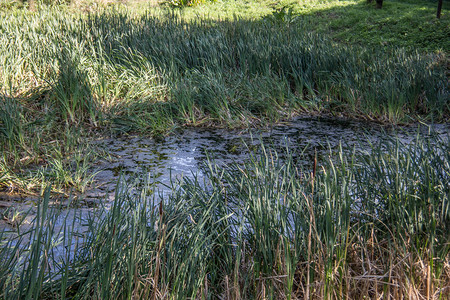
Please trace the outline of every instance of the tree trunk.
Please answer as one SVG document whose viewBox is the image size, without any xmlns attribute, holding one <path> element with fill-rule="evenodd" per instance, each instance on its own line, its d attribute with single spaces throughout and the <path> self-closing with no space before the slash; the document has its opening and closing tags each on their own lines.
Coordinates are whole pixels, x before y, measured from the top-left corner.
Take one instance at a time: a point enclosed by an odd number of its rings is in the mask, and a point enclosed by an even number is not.
<svg viewBox="0 0 450 300">
<path fill-rule="evenodd" d="M 439 0 L 438 3 L 437 14 L 437 18 L 439 19 L 441 15 L 442 6 L 443 2 L 443 0 Z"/>
<path fill-rule="evenodd" d="M 376 0 L 376 7 L 377 9 L 381 9 L 382 8 L 383 0 Z"/>
</svg>

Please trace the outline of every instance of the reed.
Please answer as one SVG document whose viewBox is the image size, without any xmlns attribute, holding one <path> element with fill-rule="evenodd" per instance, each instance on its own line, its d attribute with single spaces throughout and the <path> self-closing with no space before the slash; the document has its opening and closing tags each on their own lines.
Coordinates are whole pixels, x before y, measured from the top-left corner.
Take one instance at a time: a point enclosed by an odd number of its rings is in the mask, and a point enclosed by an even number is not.
<svg viewBox="0 0 450 300">
<path fill-rule="evenodd" d="M 265 117 L 272 121 L 286 114 L 286 110 L 308 109 L 310 101 L 318 101 L 319 108 L 334 111 L 338 108 L 351 115 L 363 114 L 369 117 L 394 122 L 404 122 L 411 119 L 423 118 L 441 120 L 448 116 L 448 90 L 443 66 L 435 63 L 439 58 L 400 49 L 380 50 L 337 44 L 326 37 L 304 32 L 303 26 L 291 26 L 289 22 L 275 23 L 263 20 L 212 21 L 207 19 L 187 20 L 176 14 L 162 16 L 148 13 L 137 16 L 122 10 L 98 12 L 86 15 L 69 15 L 63 11 L 50 9 L 31 15 L 24 15 L 19 18 L 7 16 L 3 19 L 4 37 L 1 61 L 16 61 L 1 69 L 3 81 L 0 90 L 10 97 L 27 94 L 33 91 L 50 91 L 49 100 L 54 99 L 50 108 L 63 114 L 62 118 L 72 121 L 85 118 L 96 125 L 99 111 L 104 112 L 103 120 L 121 120 L 123 114 L 138 114 L 140 105 L 152 107 L 158 102 L 167 102 L 172 107 L 171 118 L 181 123 L 189 121 L 187 117 L 202 111 L 211 122 L 234 124 L 242 122 L 239 113 L 244 112 L 244 117 Z M 179 87 L 188 85 L 191 91 L 185 94 L 194 105 L 188 106 L 179 103 Z M 142 120 L 144 129 L 150 123 L 149 116 Z M 190 111 L 177 116 L 175 112 L 186 108 Z"/>
<path fill-rule="evenodd" d="M 262 145 L 246 163 L 220 166 L 212 161 L 205 165 L 204 177 L 195 176 L 170 183 L 171 192 L 158 195 L 150 191 L 152 185 L 146 176 L 134 184 L 120 179 L 111 208 L 100 208 L 92 215 L 68 217 L 48 204 L 49 192 L 44 195 L 31 229 L 23 233 L 18 226 L 15 234 L 2 232 L 0 252 L 0 298 L 13 299 L 22 297 L 41 298 L 181 299 L 188 298 L 263 299 L 293 299 L 356 298 L 425 297 L 440 299 L 448 297 L 449 273 L 449 186 L 449 139 L 432 136 L 428 138 L 419 135 L 413 142 L 406 144 L 396 139 L 386 139 L 365 152 L 342 150 L 328 158 L 319 158 L 308 166 L 297 165 L 291 152 L 277 153 Z"/>
<path fill-rule="evenodd" d="M 205 17 L 191 18 L 182 11 L 131 11 L 119 6 L 98 9 L 89 13 L 77 13 L 55 6 L 30 12 L 4 12 L 0 21 L 0 94 L 0 144 L 7 166 L 2 172 L 25 169 L 32 165 L 38 166 L 59 156 L 47 144 L 58 143 L 67 149 L 67 162 L 79 146 L 71 142 L 92 137 L 96 134 L 127 133 L 164 134 L 177 127 L 187 125 L 224 127 L 228 128 L 262 126 L 282 120 L 303 112 L 329 113 L 399 124 L 419 120 L 439 122 L 447 120 L 449 115 L 448 85 L 443 54 L 425 54 L 402 48 L 373 48 L 337 43 L 328 36 L 310 32 L 300 17 L 292 10 L 281 10 L 268 17 L 256 19 L 236 18 L 213 19 Z M 24 176 L 16 172 L 8 177 Z"/>
</svg>

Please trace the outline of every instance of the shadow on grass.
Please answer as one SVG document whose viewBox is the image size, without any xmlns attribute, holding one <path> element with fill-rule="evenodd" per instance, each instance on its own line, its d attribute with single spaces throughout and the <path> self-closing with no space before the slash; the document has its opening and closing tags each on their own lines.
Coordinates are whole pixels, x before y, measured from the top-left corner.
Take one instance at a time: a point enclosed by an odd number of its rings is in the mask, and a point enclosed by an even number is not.
<svg viewBox="0 0 450 300">
<path fill-rule="evenodd" d="M 36 77 L 36 82 L 52 82 L 50 110 L 57 110 L 73 123 L 78 119 L 85 119 L 90 123 L 123 132 L 136 131 L 158 133 L 179 125 L 216 125 L 224 127 L 251 126 L 256 123 L 274 122 L 301 112 L 322 111 L 397 123 L 420 119 L 440 121 L 448 117 L 448 84 L 445 73 L 446 56 L 418 54 L 413 50 L 396 49 L 398 45 L 446 45 L 442 37 L 446 34 L 448 19 L 444 13 L 442 20 L 437 20 L 429 13 L 434 5 L 421 2 L 388 1 L 380 11 L 362 1 L 323 4 L 300 11 L 299 5 L 292 5 L 292 10 L 279 8 L 291 5 L 288 1 L 275 7 L 272 13 L 256 20 L 213 20 L 201 17 L 187 20 L 172 11 L 163 16 L 155 16 L 150 13 L 133 14 L 123 10 L 109 10 L 71 18 L 60 11 L 43 11 L 17 22 L 27 23 L 27 33 L 15 32 L 17 25 L 12 21 L 3 25 L 5 34 L 14 34 L 21 43 L 4 46 L 5 60 L 24 61 L 16 66 Z M 55 60 L 60 63 L 50 65 L 55 70 L 48 72 L 44 63 Z M 336 43 L 336 39 L 366 45 L 362 46 Z M 53 43 L 59 47 L 54 51 L 40 51 Z M 43 36 L 47 42 L 46 46 L 39 43 Z M 410 34 L 415 30 L 422 31 L 422 35 Z M 12 66 L 10 74 L 18 74 Z M 98 112 L 102 112 L 102 117 L 98 120 Z M 52 79 L 55 73 L 60 78 Z"/>
<path fill-rule="evenodd" d="M 410 0 L 408 1 L 384 1 L 382 9 L 375 9 L 375 2 L 369 4 L 365 1 L 356 1 L 332 2 L 328 4 L 317 4 L 318 7 L 306 8 L 299 7 L 296 2 L 288 1 L 275 7 L 274 15 L 281 13 L 284 6 L 286 12 L 290 9 L 305 25 L 305 29 L 323 34 L 329 35 L 338 41 L 353 44 L 358 44 L 377 48 L 390 47 L 409 47 L 423 51 L 434 51 L 441 50 L 447 53 L 450 49 L 450 42 L 447 38 L 450 34 L 450 20 L 448 12 L 450 5 L 449 1 L 444 1 L 442 19 L 436 19 L 437 1 L 418 1 Z"/>
<path fill-rule="evenodd" d="M 175 122 L 194 124 L 208 118 L 223 125 L 235 124 L 245 119 L 273 120 L 279 118 L 279 111 L 308 109 L 319 110 L 326 109 L 356 115 L 363 114 L 371 118 L 401 122 L 411 117 L 424 116 L 429 119 L 439 120 L 448 114 L 447 91 L 445 76 L 439 59 L 446 61 L 444 57 L 421 55 L 414 51 L 387 47 L 363 47 L 338 44 L 328 37 L 319 33 L 310 33 L 306 29 L 311 27 L 311 20 L 294 12 L 278 11 L 260 20 L 240 20 L 218 21 L 199 18 L 187 21 L 172 12 L 163 18 L 146 15 L 133 19 L 125 14 L 105 14 L 89 17 L 84 26 L 101 44 L 102 50 L 108 62 L 121 68 L 142 71 L 144 65 L 153 67 L 157 75 L 167 87 L 166 104 L 171 103 L 167 113 L 173 117 Z M 343 14 L 348 8 L 323 10 L 312 15 Z M 379 12 L 370 6 L 364 5 L 365 10 Z"/>
</svg>

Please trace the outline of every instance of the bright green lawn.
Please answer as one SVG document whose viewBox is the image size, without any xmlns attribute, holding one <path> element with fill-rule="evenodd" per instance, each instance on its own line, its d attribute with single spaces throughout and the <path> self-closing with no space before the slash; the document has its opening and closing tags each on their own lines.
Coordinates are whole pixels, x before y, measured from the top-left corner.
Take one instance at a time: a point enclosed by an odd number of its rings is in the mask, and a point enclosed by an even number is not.
<svg viewBox="0 0 450 300">
<path fill-rule="evenodd" d="M 253 0 L 245 1 L 240 0 L 234 1 L 225 0 L 211 3 L 200 6 L 185 8 L 185 14 L 210 16 L 213 18 L 235 16 L 250 18 L 258 18 L 270 15 L 277 17 L 283 17 L 282 7 L 284 9 L 286 22 L 293 17 L 300 18 L 307 31 L 319 32 L 332 35 L 336 40 L 343 42 L 374 46 L 393 46 L 410 47 L 428 51 L 442 50 L 446 52 L 450 51 L 450 20 L 448 11 L 450 7 L 449 1 L 444 1 L 441 19 L 436 19 L 437 1 L 421 0 L 385 0 L 381 10 L 375 8 L 375 4 L 367 4 L 366 0 L 335 0 L 321 1 L 301 0 L 297 1 L 293 0 L 272 1 L 268 0 L 257 1 Z M 288 9 L 292 9 L 291 16 Z"/>
</svg>

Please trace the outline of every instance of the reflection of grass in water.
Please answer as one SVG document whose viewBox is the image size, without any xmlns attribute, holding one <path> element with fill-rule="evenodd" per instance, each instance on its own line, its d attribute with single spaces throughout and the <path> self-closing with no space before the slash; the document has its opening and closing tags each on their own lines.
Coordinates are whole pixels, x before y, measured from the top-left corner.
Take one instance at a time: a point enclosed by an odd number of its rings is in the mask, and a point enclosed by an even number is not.
<svg viewBox="0 0 450 300">
<path fill-rule="evenodd" d="M 358 153 L 346 156 L 341 152 L 334 161 L 319 161 L 314 171 L 297 167 L 289 157 L 282 161 L 269 149 L 264 149 L 244 166 L 233 164 L 224 169 L 209 164 L 206 184 L 187 178 L 182 184 L 173 183 L 173 194 L 163 199 L 145 200 L 147 184 L 143 184 L 143 193 L 132 196 L 127 192 L 134 186 L 118 185 L 115 203 L 108 212 L 98 211 L 103 217 L 92 216 L 86 223 L 89 229 L 84 236 L 85 244 L 71 245 L 73 229 L 64 226 L 60 229 L 47 225 L 52 223 L 51 210 L 47 210 L 48 192 L 39 210 L 43 213 L 36 219 L 40 225 L 34 227 L 35 237 L 29 246 L 30 252 L 14 247 L 14 241 L 4 243 L 0 250 L 0 283 L 4 298 L 20 298 L 28 293 L 47 298 L 75 297 L 114 298 L 132 297 L 165 299 L 212 298 L 223 297 L 229 299 L 266 297 L 296 299 L 309 295 L 314 298 L 371 298 L 375 293 L 380 297 L 407 297 L 413 295 L 446 297 L 450 267 L 448 263 L 449 197 L 450 143 L 436 137 L 426 140 L 419 136 L 413 144 L 404 145 L 394 139 L 373 147 L 370 154 Z M 60 230 L 65 239 L 58 260 L 52 251 L 51 235 Z M 19 258 L 28 263 L 23 271 L 23 263 L 17 263 Z M 63 249 L 73 249 L 72 254 Z"/>
</svg>

